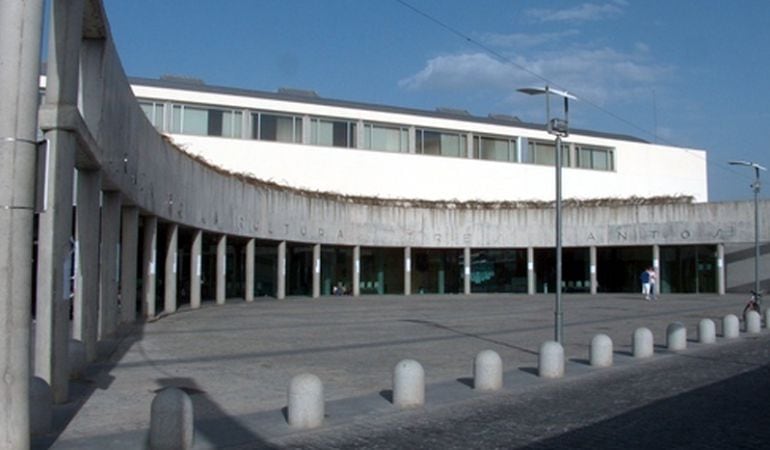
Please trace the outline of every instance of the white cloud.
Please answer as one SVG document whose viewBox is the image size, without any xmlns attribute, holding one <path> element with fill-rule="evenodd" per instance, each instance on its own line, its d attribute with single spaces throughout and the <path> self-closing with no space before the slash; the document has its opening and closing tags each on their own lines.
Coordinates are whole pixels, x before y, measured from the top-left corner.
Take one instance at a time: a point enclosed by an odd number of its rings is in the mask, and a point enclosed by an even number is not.
<svg viewBox="0 0 770 450">
<path fill-rule="evenodd" d="M 603 20 L 617 17 L 623 13 L 623 8 L 628 4 L 622 0 L 617 0 L 612 2 L 600 4 L 596 3 L 584 3 L 578 6 L 572 8 L 562 9 L 531 9 L 524 12 L 527 16 L 539 22 L 581 22 Z"/>
<path fill-rule="evenodd" d="M 488 33 L 481 36 L 481 41 L 487 45 L 499 48 L 506 48 L 525 49 L 559 42 L 566 38 L 575 36 L 581 33 L 577 30 L 565 30 L 567 31 L 548 33 L 536 33 L 530 34 L 520 33 L 506 34 Z"/>
</svg>

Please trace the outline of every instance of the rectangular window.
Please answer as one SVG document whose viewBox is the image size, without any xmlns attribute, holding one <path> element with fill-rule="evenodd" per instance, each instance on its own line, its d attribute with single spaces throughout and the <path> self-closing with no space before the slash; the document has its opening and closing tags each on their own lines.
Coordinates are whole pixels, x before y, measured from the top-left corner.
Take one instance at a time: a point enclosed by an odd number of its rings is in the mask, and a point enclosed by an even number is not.
<svg viewBox="0 0 770 450">
<path fill-rule="evenodd" d="M 316 145 L 350 148 L 356 148 L 356 126 L 355 122 L 329 120 L 312 118 L 311 121 L 311 144 Z"/>
<path fill-rule="evenodd" d="M 613 149 L 578 146 L 577 151 L 577 166 L 581 168 L 609 171 L 614 170 Z"/>
<path fill-rule="evenodd" d="M 252 113 L 252 138 L 260 140 L 295 143 L 302 143 L 302 118 L 298 116 L 272 114 L 270 113 Z"/>
<path fill-rule="evenodd" d="M 403 127 L 372 124 L 368 123 L 364 125 L 364 147 L 367 149 L 394 152 L 408 152 L 409 148 L 408 129 Z"/>
<path fill-rule="evenodd" d="M 462 157 L 466 156 L 467 138 L 465 134 L 418 129 L 416 135 L 416 149 L 417 153 L 432 155 Z"/>
<path fill-rule="evenodd" d="M 474 158 L 479 159 L 497 161 L 511 161 L 515 162 L 517 160 L 516 151 L 516 139 L 488 137 L 489 136 L 474 136 Z"/>
<path fill-rule="evenodd" d="M 555 166 L 555 142 L 536 141 L 530 139 L 528 143 L 527 162 L 537 164 Z M 569 144 L 562 142 L 562 167 L 570 167 Z"/>
<path fill-rule="evenodd" d="M 164 131 L 164 117 L 165 105 L 161 103 L 149 101 L 140 101 L 139 104 L 145 114 L 154 127 L 160 131 Z"/>
<path fill-rule="evenodd" d="M 236 138 L 241 137 L 241 121 L 242 113 L 239 111 L 225 110 L 216 108 L 209 108 L 175 104 L 172 109 L 172 121 L 170 129 L 171 133 L 211 136 L 216 136 Z"/>
</svg>

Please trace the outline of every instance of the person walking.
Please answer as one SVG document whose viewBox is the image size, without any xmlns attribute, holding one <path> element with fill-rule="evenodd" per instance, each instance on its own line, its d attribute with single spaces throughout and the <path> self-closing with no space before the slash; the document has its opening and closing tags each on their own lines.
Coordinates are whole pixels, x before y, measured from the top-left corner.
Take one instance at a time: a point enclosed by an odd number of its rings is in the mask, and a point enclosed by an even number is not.
<svg viewBox="0 0 770 450">
<path fill-rule="evenodd" d="M 648 270 L 649 276 L 648 274 L 649 286 L 649 298 L 652 302 L 657 299 L 656 295 L 656 291 L 657 275 L 655 270 L 653 267 L 649 267 Z"/>
<path fill-rule="evenodd" d="M 640 275 L 640 279 L 642 286 L 642 294 L 644 295 L 644 299 L 648 301 L 650 300 L 650 273 L 649 269 L 645 269 Z"/>
</svg>

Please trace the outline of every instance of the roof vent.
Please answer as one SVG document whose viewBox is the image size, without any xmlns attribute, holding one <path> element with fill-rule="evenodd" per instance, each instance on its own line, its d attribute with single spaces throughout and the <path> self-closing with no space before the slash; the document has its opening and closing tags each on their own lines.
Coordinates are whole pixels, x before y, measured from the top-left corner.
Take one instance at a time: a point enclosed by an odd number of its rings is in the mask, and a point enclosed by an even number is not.
<svg viewBox="0 0 770 450">
<path fill-rule="evenodd" d="M 308 90 L 293 88 L 282 87 L 278 89 L 278 93 L 280 94 L 297 97 L 312 98 L 320 98 L 316 91 L 312 90 Z"/>
<path fill-rule="evenodd" d="M 518 117 L 505 114 L 490 113 L 488 116 L 491 119 L 497 121 L 507 122 L 520 123 L 521 121 Z"/>
<path fill-rule="evenodd" d="M 454 108 L 444 107 L 438 107 L 435 111 L 442 113 L 457 116 L 461 116 L 468 117 L 472 115 L 466 110 Z"/>
<path fill-rule="evenodd" d="M 195 85 L 205 85 L 205 83 L 202 79 L 194 77 L 184 76 L 179 75 L 165 74 L 160 77 L 161 80 L 170 82 L 186 84 Z"/>
</svg>

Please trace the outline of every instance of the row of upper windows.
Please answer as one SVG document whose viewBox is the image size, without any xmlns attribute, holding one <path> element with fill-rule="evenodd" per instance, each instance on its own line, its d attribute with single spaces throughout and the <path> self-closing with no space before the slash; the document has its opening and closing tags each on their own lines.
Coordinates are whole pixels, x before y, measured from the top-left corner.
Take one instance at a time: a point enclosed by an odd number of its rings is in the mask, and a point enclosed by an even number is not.
<svg viewBox="0 0 770 450">
<path fill-rule="evenodd" d="M 139 100 L 140 106 L 155 127 L 168 133 L 255 139 L 259 140 L 351 148 L 396 152 L 458 157 L 471 157 L 476 159 L 549 165 L 555 165 L 555 146 L 553 142 L 531 139 L 484 135 L 471 133 L 426 129 L 351 120 L 314 117 L 304 120 L 303 116 L 270 112 L 227 109 L 194 105 Z M 607 171 L 614 170 L 614 149 L 564 143 L 562 160 L 564 166 Z M 468 136 L 472 136 L 472 148 L 468 148 Z M 413 131 L 414 146 L 409 142 Z M 303 129 L 307 124 L 309 129 Z"/>
</svg>

